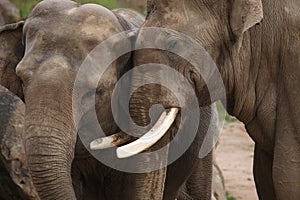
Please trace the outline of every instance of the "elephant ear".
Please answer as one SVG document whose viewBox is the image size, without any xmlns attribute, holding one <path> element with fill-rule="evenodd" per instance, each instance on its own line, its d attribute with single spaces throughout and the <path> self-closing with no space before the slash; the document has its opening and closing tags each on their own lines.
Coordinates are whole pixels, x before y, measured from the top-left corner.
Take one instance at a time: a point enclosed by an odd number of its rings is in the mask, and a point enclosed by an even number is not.
<svg viewBox="0 0 300 200">
<path fill-rule="evenodd" d="M 24 46 L 22 42 L 23 35 L 22 32 L 24 22 L 22 20 L 21 22 L 10 24 L 0 27 L 0 84 L 8 89 L 13 93 L 23 100 L 24 98 L 21 79 L 16 75 L 16 67 L 23 57 L 24 53 Z"/>
<path fill-rule="evenodd" d="M 263 8 L 262 1 L 260 0 L 232 0 L 232 7 L 230 17 L 230 24 L 232 31 L 234 34 L 238 39 L 242 37 L 243 33 L 256 24 L 260 22 L 263 18 Z"/>
<path fill-rule="evenodd" d="M 31 175 L 30 175 L 25 154 L 24 138 L 25 138 L 24 126 L 25 116 L 25 105 L 20 99 L 5 88 L 0 85 L 0 170 L 1 174 L 0 179 L 0 183 L 6 183 L 4 184 L 0 184 L 0 199 L 19 199 L 28 200 L 39 199 L 38 195 L 33 184 Z"/>
</svg>

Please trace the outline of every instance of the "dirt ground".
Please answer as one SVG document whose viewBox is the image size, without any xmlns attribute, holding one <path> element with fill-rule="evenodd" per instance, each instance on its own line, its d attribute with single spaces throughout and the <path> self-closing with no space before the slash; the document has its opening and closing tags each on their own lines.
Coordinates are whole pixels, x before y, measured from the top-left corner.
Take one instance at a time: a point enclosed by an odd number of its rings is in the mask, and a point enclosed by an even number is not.
<svg viewBox="0 0 300 200">
<path fill-rule="evenodd" d="M 253 152 L 254 144 L 253 142 L 246 132 L 243 124 L 239 122 L 234 122 L 230 123 L 225 123 L 220 136 L 219 145 L 216 152 L 216 160 L 222 170 L 224 176 L 225 182 L 226 191 L 230 192 L 230 195 L 236 198 L 236 200 L 258 200 L 255 187 L 252 173 L 253 161 Z"/>
</svg>

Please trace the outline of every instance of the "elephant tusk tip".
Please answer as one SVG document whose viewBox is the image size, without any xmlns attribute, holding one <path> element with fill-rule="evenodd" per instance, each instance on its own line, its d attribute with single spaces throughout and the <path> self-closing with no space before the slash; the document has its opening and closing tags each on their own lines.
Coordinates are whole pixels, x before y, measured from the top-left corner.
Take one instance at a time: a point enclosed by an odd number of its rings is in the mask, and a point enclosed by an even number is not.
<svg viewBox="0 0 300 200">
<path fill-rule="evenodd" d="M 121 132 L 108 136 L 104 137 L 93 140 L 90 144 L 90 149 L 93 150 L 100 150 L 107 149 L 115 147 L 119 145 L 121 145 L 132 140 L 132 137 L 125 134 L 126 133 Z"/>
<path fill-rule="evenodd" d="M 120 148 L 117 148 L 116 152 L 117 158 L 122 159 L 134 156 L 135 154 L 134 153 L 122 150 L 121 146 Z"/>
<path fill-rule="evenodd" d="M 90 145 L 90 149 L 93 150 L 99 150 L 103 149 L 103 144 L 102 146 L 103 141 L 104 140 L 100 138 L 98 139 L 97 139 L 91 142 Z"/>
</svg>

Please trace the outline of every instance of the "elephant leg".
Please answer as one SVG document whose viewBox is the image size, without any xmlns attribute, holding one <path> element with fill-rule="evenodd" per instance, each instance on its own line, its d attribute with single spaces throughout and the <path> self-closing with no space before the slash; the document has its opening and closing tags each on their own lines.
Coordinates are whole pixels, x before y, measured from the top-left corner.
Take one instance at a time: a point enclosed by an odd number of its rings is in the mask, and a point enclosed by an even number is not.
<svg viewBox="0 0 300 200">
<path fill-rule="evenodd" d="M 260 200 L 274 200 L 276 199 L 274 190 L 272 174 L 272 169 L 273 159 L 272 155 L 271 155 L 267 153 L 263 150 L 256 144 L 255 146 L 254 161 L 254 176 L 257 192 Z"/>
<path fill-rule="evenodd" d="M 107 170 L 105 171 L 106 168 L 101 165 L 103 164 L 98 163 L 98 161 L 93 158 L 76 158 L 73 160 L 72 167 L 72 181 L 76 197 L 77 200 L 96 200 L 100 199 L 102 200 L 106 200 L 105 195 L 104 197 L 105 193 L 103 187 L 103 176 L 101 176 L 107 174 Z"/>
<path fill-rule="evenodd" d="M 296 134 L 291 130 L 284 129 L 286 130 L 276 135 L 274 156 L 273 169 L 273 177 L 275 189 L 277 200 L 300 200 L 300 143 L 296 139 Z"/>
<path fill-rule="evenodd" d="M 83 190 L 82 181 L 80 180 L 80 176 L 76 175 L 72 175 L 72 182 L 74 189 L 76 197 L 77 200 L 83 200 Z"/>
<path fill-rule="evenodd" d="M 212 175 L 212 152 L 210 152 L 207 156 L 200 160 L 200 161 L 192 174 L 189 178 L 186 183 L 186 189 L 189 199 L 200 200 L 210 200 L 211 198 Z"/>
<path fill-rule="evenodd" d="M 76 198 L 78 200 L 83 200 L 83 187 L 81 178 L 81 174 L 77 166 L 76 167 L 76 163 L 75 160 L 72 164 L 72 172 L 71 174 L 73 187 L 75 192 Z"/>
</svg>

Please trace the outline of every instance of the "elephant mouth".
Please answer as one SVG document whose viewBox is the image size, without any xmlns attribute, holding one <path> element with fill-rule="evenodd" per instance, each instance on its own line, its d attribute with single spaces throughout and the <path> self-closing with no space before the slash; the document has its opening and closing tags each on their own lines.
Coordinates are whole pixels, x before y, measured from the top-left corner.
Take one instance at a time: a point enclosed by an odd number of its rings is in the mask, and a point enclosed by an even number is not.
<svg viewBox="0 0 300 200">
<path fill-rule="evenodd" d="M 113 135 L 101 138 L 95 140 L 90 143 L 90 150 L 100 150 L 122 145 L 127 144 L 117 148 L 116 153 L 118 158 L 126 158 L 131 157 L 140 153 L 146 150 L 156 144 L 167 132 L 175 120 L 178 112 L 180 108 L 170 108 L 163 112 L 157 121 L 151 129 L 145 134 L 141 137 L 135 140 L 135 138 L 122 132 L 117 133 Z"/>
</svg>

